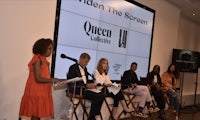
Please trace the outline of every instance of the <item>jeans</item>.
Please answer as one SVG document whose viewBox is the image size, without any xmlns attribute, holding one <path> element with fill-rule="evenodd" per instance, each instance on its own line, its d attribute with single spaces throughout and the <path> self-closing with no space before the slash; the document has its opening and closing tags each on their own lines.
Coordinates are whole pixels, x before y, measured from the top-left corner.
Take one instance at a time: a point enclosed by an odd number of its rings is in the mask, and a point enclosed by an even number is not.
<svg viewBox="0 0 200 120">
<path fill-rule="evenodd" d="M 171 89 L 168 89 L 167 91 L 167 95 L 169 99 L 170 105 L 173 106 L 177 113 L 178 111 L 179 113 L 180 103 L 179 98 L 175 90 Z"/>
</svg>

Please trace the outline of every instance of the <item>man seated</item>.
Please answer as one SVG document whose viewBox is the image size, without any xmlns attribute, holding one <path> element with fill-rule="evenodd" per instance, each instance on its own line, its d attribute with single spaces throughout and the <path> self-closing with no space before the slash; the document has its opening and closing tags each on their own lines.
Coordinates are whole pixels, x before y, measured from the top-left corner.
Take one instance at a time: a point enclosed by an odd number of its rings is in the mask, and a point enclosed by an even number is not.
<svg viewBox="0 0 200 120">
<path fill-rule="evenodd" d="M 82 94 L 84 99 L 92 100 L 91 107 L 88 120 L 95 120 L 95 116 L 100 114 L 101 107 L 104 99 L 104 94 L 101 92 L 94 92 L 87 89 L 92 89 L 96 88 L 96 85 L 93 83 L 89 83 L 88 80 L 88 75 L 89 75 L 86 67 L 90 59 L 90 58 L 89 54 L 85 53 L 82 53 L 80 56 L 79 61 L 76 63 L 70 66 L 67 76 L 67 79 L 71 79 L 77 77 L 82 77 L 82 81 L 77 81 L 76 84 L 77 87 L 76 87 L 74 92 L 74 83 L 68 83 L 69 89 L 68 89 L 70 93 L 80 94 L 81 88 L 79 87 L 82 87 Z"/>
<path fill-rule="evenodd" d="M 125 71 L 122 77 L 121 82 L 122 88 L 124 91 L 134 95 L 142 97 L 141 98 L 139 104 L 139 108 L 136 115 L 142 117 L 147 117 L 143 112 L 143 110 L 145 106 L 146 104 L 148 109 L 148 110 L 153 112 L 153 107 L 150 105 L 152 101 L 152 99 L 151 95 L 147 86 L 142 85 L 138 85 L 139 79 L 138 81 L 137 73 L 136 75 L 135 71 L 137 68 L 137 63 L 135 62 L 134 61 L 131 65 L 130 70 Z"/>
</svg>

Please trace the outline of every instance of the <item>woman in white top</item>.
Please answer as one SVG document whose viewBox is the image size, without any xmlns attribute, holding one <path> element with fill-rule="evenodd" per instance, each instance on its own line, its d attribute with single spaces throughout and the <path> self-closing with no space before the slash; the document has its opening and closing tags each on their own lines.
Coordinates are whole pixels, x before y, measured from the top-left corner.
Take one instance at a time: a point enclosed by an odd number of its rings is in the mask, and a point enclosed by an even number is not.
<svg viewBox="0 0 200 120">
<path fill-rule="evenodd" d="M 97 67 L 94 73 L 94 76 L 96 80 L 95 80 L 97 85 L 98 84 L 99 84 L 103 86 L 107 86 L 105 87 L 108 88 L 107 90 L 106 88 L 107 94 L 107 96 L 112 97 L 114 101 L 114 103 L 112 111 L 112 116 L 114 120 L 118 120 L 117 116 L 116 116 L 118 104 L 120 102 L 122 104 L 123 110 L 124 113 L 128 113 L 132 112 L 127 106 L 125 102 L 124 97 L 121 91 L 121 89 L 118 93 L 114 94 L 112 94 L 114 93 L 108 90 L 111 85 L 112 87 L 112 83 L 108 75 L 108 60 L 105 58 L 101 58 L 98 63 Z"/>
</svg>

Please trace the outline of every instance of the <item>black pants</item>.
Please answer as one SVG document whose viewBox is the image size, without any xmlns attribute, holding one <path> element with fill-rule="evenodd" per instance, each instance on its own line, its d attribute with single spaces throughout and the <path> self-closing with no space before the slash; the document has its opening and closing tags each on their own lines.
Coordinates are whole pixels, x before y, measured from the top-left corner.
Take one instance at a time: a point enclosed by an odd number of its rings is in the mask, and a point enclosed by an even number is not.
<svg viewBox="0 0 200 120">
<path fill-rule="evenodd" d="M 88 90 L 84 90 L 83 92 L 83 96 L 85 100 L 86 99 L 93 101 L 91 102 L 91 106 L 89 118 L 88 120 L 94 120 L 96 115 L 100 115 L 101 107 L 103 103 L 104 98 L 104 94 L 102 92 L 98 93 L 93 92 Z"/>
<path fill-rule="evenodd" d="M 119 101 L 124 99 L 123 93 L 120 91 L 115 95 L 112 93 L 107 93 L 108 98 L 109 97 L 112 97 L 114 101 L 114 105 L 112 106 L 117 107 L 118 107 L 119 103 Z"/>
<path fill-rule="evenodd" d="M 154 89 L 152 92 L 152 94 L 154 97 L 157 104 L 159 108 L 159 109 L 163 110 L 165 108 L 165 104 L 163 92 L 160 90 Z"/>
</svg>

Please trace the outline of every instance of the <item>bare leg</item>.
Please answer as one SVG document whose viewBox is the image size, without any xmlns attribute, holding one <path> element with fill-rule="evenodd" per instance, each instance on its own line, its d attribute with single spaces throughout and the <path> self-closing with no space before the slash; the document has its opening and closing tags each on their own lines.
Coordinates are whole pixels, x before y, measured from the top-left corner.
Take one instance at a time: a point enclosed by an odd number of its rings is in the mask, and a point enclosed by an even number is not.
<svg viewBox="0 0 200 120">
<path fill-rule="evenodd" d="M 112 112 L 112 116 L 114 120 L 118 120 L 117 116 L 116 115 L 117 111 L 117 107 L 113 107 Z"/>
<path fill-rule="evenodd" d="M 32 120 L 40 120 L 40 118 L 32 116 L 31 119 Z"/>
<path fill-rule="evenodd" d="M 40 120 L 49 120 L 53 117 L 42 117 L 44 118 L 40 118 Z"/>
<path fill-rule="evenodd" d="M 126 112 L 130 112 L 133 111 L 128 108 L 126 102 L 125 104 L 125 100 L 120 100 L 121 103 L 124 111 Z"/>
</svg>

